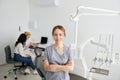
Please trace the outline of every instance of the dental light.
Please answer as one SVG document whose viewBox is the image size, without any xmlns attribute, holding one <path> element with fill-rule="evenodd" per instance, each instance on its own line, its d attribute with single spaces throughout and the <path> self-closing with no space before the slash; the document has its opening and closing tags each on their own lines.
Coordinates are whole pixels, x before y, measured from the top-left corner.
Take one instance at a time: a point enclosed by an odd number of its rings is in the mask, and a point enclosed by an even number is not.
<svg viewBox="0 0 120 80">
<path fill-rule="evenodd" d="M 74 15 L 71 15 L 71 20 L 75 22 L 75 45 L 77 49 L 78 40 L 77 42 L 78 38 L 78 23 L 80 16 L 120 16 L 120 11 L 117 11 L 105 9 L 90 7 L 82 6 L 78 6 L 76 11 Z M 83 12 L 82 10 L 96 11 L 97 11 L 97 13 L 93 13 L 92 11 L 92 13 L 88 12 Z"/>
</svg>

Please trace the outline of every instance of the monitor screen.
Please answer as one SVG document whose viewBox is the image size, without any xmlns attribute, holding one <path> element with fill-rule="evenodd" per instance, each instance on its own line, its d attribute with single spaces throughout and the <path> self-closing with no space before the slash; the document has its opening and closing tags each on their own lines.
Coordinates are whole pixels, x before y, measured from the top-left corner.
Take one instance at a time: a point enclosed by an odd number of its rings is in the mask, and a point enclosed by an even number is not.
<svg viewBox="0 0 120 80">
<path fill-rule="evenodd" d="M 41 42 L 39 43 L 43 44 L 47 44 L 47 42 L 48 38 L 46 37 L 41 37 Z"/>
</svg>

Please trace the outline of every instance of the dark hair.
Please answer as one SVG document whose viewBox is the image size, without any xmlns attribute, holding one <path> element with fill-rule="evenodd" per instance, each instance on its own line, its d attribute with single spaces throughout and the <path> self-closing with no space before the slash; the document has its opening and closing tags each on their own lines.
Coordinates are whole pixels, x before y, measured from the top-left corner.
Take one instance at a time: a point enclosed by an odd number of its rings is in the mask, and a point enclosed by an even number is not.
<svg viewBox="0 0 120 80">
<path fill-rule="evenodd" d="M 54 35 L 54 31 L 57 29 L 59 29 L 64 32 L 64 36 L 66 36 L 66 33 L 64 27 L 60 25 L 56 25 L 53 29 L 52 31 L 52 35 Z"/>
<path fill-rule="evenodd" d="M 15 44 L 16 47 L 18 43 L 22 43 L 23 47 L 25 43 L 27 38 L 26 37 L 26 36 L 23 32 L 18 38 Z"/>
</svg>

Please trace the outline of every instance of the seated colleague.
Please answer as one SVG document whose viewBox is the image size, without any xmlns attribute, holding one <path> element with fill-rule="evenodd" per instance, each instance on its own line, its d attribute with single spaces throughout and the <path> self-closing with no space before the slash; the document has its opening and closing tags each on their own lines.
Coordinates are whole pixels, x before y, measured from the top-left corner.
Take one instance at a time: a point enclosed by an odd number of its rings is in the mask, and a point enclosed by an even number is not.
<svg viewBox="0 0 120 80">
<path fill-rule="evenodd" d="M 27 63 L 27 66 L 31 67 L 33 71 L 34 74 L 38 74 L 35 68 L 35 66 L 32 61 L 30 56 L 29 55 L 24 53 L 24 45 L 26 41 L 26 39 L 27 39 L 25 34 L 23 32 L 18 38 L 15 44 L 14 55 L 14 59 L 17 61 L 19 61 Z"/>
<path fill-rule="evenodd" d="M 33 42 L 31 38 L 31 33 L 26 31 L 26 32 L 23 33 L 26 35 L 27 39 L 25 43 L 25 49 L 27 49 L 31 47 L 32 46 L 36 45 L 38 43 Z"/>
<path fill-rule="evenodd" d="M 65 30 L 63 26 L 59 25 L 58 25 L 54 27 L 52 31 L 52 36 L 55 42 L 53 42 L 55 43 L 51 45 L 46 48 L 44 54 L 43 58 L 44 62 L 44 68 L 47 73 L 45 75 L 46 80 L 70 80 L 69 73 L 72 69 L 73 71 L 73 68 L 74 64 L 72 55 L 70 47 L 69 47 L 64 44 L 64 40 L 66 36 Z"/>
<path fill-rule="evenodd" d="M 30 48 L 32 46 L 36 44 L 36 43 L 33 42 L 30 37 L 31 37 L 31 33 L 29 32 L 24 32 L 25 36 L 26 34 L 27 39 L 25 43 L 24 50 L 25 48 L 25 54 L 29 54 L 27 55 L 31 56 L 33 63 L 35 61 L 35 57 L 36 57 L 34 53 L 34 52 L 31 51 Z"/>
</svg>

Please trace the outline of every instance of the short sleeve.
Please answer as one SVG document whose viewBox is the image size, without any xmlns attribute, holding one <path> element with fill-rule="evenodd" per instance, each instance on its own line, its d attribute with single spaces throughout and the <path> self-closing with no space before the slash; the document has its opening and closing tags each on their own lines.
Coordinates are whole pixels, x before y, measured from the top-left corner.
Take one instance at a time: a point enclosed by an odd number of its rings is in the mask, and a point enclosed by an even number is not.
<svg viewBox="0 0 120 80">
<path fill-rule="evenodd" d="M 68 51 L 69 61 L 72 61 L 73 59 L 73 54 L 70 52 L 72 52 L 70 47 L 69 46 Z"/>
</svg>

